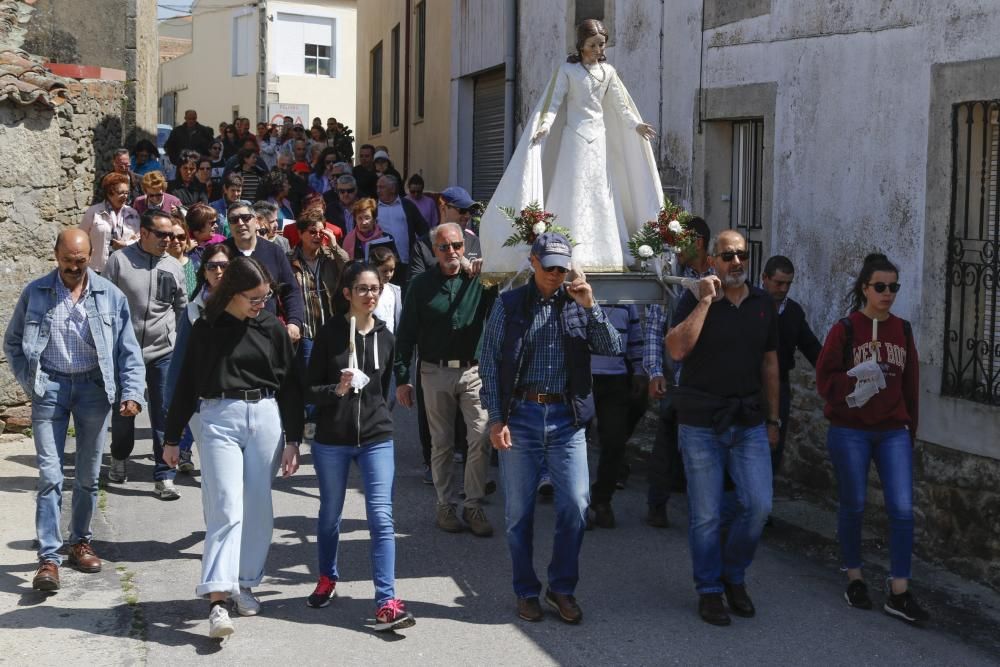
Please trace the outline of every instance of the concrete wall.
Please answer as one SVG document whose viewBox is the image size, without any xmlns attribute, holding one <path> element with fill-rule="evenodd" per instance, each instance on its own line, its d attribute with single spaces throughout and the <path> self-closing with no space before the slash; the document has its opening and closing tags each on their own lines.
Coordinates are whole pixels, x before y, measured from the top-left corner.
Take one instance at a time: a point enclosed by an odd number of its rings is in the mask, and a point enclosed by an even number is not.
<svg viewBox="0 0 1000 667">
<path fill-rule="evenodd" d="M 0 102 L 0 143 L 4 148 L 0 169 L 0 249 L 0 330 L 5 330 L 15 303 L 27 283 L 54 268 L 52 248 L 57 234 L 64 227 L 78 225 L 91 202 L 97 179 L 110 169 L 111 153 L 122 144 L 125 87 L 123 83 L 87 80 L 69 83 L 69 101 L 55 110 L 13 105 L 9 102 Z M 4 358 L 0 363 L 0 405 L 10 405 L 26 401 L 25 397 L 9 372 Z"/>
<path fill-rule="evenodd" d="M 233 20 L 238 14 L 253 13 L 251 8 L 222 8 L 234 4 L 225 0 L 198 0 L 194 11 L 203 12 L 196 17 L 192 26 L 192 47 L 190 52 L 160 66 L 159 95 L 177 92 L 177 102 L 175 106 L 179 124 L 186 109 L 196 109 L 200 122 L 216 131 L 219 123 L 223 121 L 231 122 L 236 115 L 253 118 L 256 114 L 257 94 L 256 58 L 249 74 L 232 77 L 232 44 Z M 234 114 L 234 107 L 238 107 L 238 114 Z"/>
<path fill-rule="evenodd" d="M 142 136 L 155 136 L 157 104 L 156 83 L 158 56 L 156 16 L 156 0 L 37 0 L 24 43 L 25 50 L 43 57 L 52 62 L 100 66 L 126 71 L 125 94 L 129 103 L 124 108 L 123 121 L 126 141 L 129 145 Z"/>
<path fill-rule="evenodd" d="M 403 174 L 404 141 L 409 141 L 409 163 L 403 177 L 419 172 L 424 178 L 428 190 L 438 191 L 449 185 L 449 169 L 451 94 L 451 50 L 452 0 L 427 0 L 425 113 L 423 118 L 416 118 L 415 23 L 412 12 L 418 3 L 413 0 L 364 0 L 358 7 L 357 52 L 358 73 L 357 84 L 357 145 L 367 143 L 387 145 L 396 168 Z M 371 51 L 381 40 L 383 49 L 382 104 L 382 132 L 372 135 L 370 119 Z M 400 90 L 401 104 L 409 107 L 409 126 L 405 121 L 405 106 L 401 106 L 399 127 L 392 127 L 390 114 L 391 92 L 391 31 L 398 23 L 401 36 Z M 408 100 L 405 92 L 406 11 L 411 11 L 410 44 L 410 87 Z"/>
</svg>

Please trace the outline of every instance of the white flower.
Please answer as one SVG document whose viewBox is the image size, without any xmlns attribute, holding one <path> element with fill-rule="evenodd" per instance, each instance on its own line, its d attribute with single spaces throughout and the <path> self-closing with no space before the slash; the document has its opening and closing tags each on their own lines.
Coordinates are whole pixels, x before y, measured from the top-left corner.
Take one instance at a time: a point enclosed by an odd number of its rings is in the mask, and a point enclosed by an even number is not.
<svg viewBox="0 0 1000 667">
<path fill-rule="evenodd" d="M 647 259 L 653 256 L 654 252 L 652 248 L 648 245 L 643 245 L 638 248 L 638 254 L 641 259 Z"/>
<path fill-rule="evenodd" d="M 539 222 L 532 226 L 532 232 L 537 235 L 542 234 L 546 232 L 546 224 L 543 222 Z"/>
<path fill-rule="evenodd" d="M 676 219 L 668 222 L 668 228 L 670 232 L 677 233 L 681 233 L 683 230 L 681 223 Z"/>
</svg>

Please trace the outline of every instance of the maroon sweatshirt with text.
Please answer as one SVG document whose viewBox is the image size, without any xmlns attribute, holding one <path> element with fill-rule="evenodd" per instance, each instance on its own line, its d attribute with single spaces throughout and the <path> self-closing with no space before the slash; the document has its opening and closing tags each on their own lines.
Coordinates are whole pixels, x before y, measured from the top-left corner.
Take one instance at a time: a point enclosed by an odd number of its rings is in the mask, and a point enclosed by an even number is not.
<svg viewBox="0 0 1000 667">
<path fill-rule="evenodd" d="M 872 343 L 872 320 L 859 311 L 849 314 L 853 327 L 851 349 L 845 361 L 846 329 L 839 320 L 830 330 L 816 364 L 817 390 L 826 401 L 824 413 L 832 425 L 862 430 L 883 431 L 907 428 L 915 439 L 918 421 L 919 375 L 918 356 L 912 336 L 906 337 L 903 320 L 891 314 L 887 320 L 878 324 L 876 342 Z M 877 360 L 885 376 L 886 386 L 861 407 L 853 409 L 846 404 L 846 396 L 854 391 L 856 379 L 845 374 L 854 366 L 873 357 Z"/>
</svg>

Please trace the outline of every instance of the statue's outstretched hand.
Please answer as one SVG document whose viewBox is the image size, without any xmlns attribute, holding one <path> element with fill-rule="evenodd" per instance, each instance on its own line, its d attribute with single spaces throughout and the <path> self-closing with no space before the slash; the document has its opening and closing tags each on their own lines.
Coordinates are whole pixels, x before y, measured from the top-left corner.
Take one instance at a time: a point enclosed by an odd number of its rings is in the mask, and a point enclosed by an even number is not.
<svg viewBox="0 0 1000 667">
<path fill-rule="evenodd" d="M 646 123 L 641 123 L 636 126 L 636 132 L 645 139 L 651 141 L 656 138 L 657 134 L 653 127 Z"/>
<path fill-rule="evenodd" d="M 533 136 L 531 141 L 532 145 L 536 145 L 542 142 L 549 133 L 549 127 L 544 124 L 539 126 L 536 132 Z"/>
</svg>

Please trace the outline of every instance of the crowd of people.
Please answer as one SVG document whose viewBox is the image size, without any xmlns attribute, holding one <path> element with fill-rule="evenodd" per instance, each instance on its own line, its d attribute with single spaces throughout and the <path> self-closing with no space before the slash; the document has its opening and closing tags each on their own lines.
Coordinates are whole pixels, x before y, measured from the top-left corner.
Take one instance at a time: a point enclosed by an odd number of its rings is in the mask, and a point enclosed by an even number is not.
<svg viewBox="0 0 1000 667">
<path fill-rule="evenodd" d="M 360 469 L 371 542 L 376 631 L 398 630 L 416 623 L 395 589 L 393 408 L 417 409 L 426 483 L 434 486 L 432 521 L 439 530 L 488 538 L 495 532 L 482 500 L 498 487 L 490 477 L 491 457 L 498 464 L 517 615 L 526 621 L 542 621 L 542 600 L 566 623 L 580 623 L 584 613 L 575 596 L 584 531 L 615 528 L 614 495 L 627 471 L 624 447 L 653 398 L 661 419 L 648 465 L 648 525 L 665 528 L 671 494 L 686 493 L 693 574 L 701 619 L 718 626 L 756 613 L 744 579 L 769 516 L 790 413 L 790 374 L 798 349 L 814 367 L 831 425 L 827 442 L 840 490 L 838 528 L 849 606 L 873 607 L 861 570 L 861 525 L 869 463 L 874 460 L 885 489 L 892 564 L 883 610 L 912 623 L 928 619 L 908 589 L 913 542 L 912 443 L 917 426 L 917 356 L 909 324 L 891 313 L 900 271 L 882 254 L 865 258 L 852 294 L 851 313 L 833 327 L 822 346 L 810 329 L 802 307 L 788 296 L 796 268 L 784 255 L 768 259 L 759 282 L 747 273 L 747 240 L 732 230 L 713 237 L 704 219 L 687 223 L 695 242 L 679 259 L 680 274 L 693 280 L 661 306 L 598 305 L 585 276 L 573 270 L 573 244 L 563 235 L 546 231 L 525 252 L 532 271 L 525 285 L 501 292 L 480 280 L 484 254 L 473 219 L 478 204 L 458 185 L 427 195 L 420 175 L 409 176 L 408 196 L 384 146 L 360 145 L 356 165 L 342 125 L 259 127 L 253 136 L 245 118 L 213 135 L 189 110 L 165 146 L 176 175 L 158 170 L 152 144 L 118 151 L 101 185 L 101 199 L 55 241 L 56 270 L 26 286 L 5 335 L 4 348 L 11 369 L 30 398 L 39 472 L 37 591 L 60 589 L 63 454 L 70 416 L 76 426 L 76 465 L 67 562 L 85 573 L 101 570 L 90 529 L 107 430 L 112 429 L 107 481 L 126 484 L 138 413 L 147 411 L 152 425 L 154 494 L 165 502 L 180 497 L 174 476 L 199 471 L 206 528 L 198 595 L 209 600 L 209 636 L 224 637 L 235 631 L 228 609 L 250 617 L 262 608 L 253 590 L 262 581 L 273 531 L 271 484 L 275 474 L 294 475 L 301 464 L 300 443 L 307 442 L 321 494 L 317 530 L 317 583 L 306 604 L 324 608 L 336 594 L 340 526 L 351 463 Z M 552 497 L 557 516 L 545 591 L 533 565 L 534 511 L 539 495 Z M 601 453 L 591 472 L 586 451 L 589 426 Z M 464 479 L 454 480 L 455 457 L 464 462 Z"/>
</svg>

